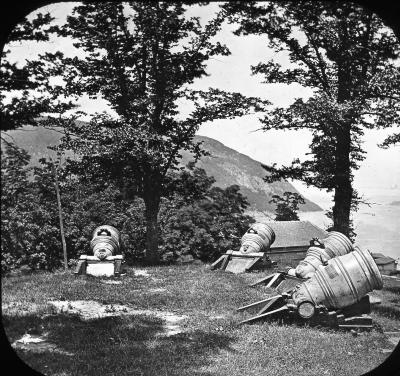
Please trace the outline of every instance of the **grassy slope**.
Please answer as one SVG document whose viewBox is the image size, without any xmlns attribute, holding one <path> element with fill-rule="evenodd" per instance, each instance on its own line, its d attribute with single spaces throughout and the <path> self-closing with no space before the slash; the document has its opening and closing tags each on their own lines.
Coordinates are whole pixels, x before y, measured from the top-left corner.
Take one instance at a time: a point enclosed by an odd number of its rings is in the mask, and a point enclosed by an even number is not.
<svg viewBox="0 0 400 376">
<path fill-rule="evenodd" d="M 377 324 L 373 331 L 354 336 L 350 333 L 324 329 L 283 325 L 273 322 L 237 327 L 237 322 L 245 315 L 234 312 L 237 307 L 264 297 L 272 292 L 265 288 L 250 288 L 247 284 L 260 278 L 260 274 L 234 275 L 220 271 L 212 272 L 201 266 L 146 268 L 152 277 L 136 276 L 131 268 L 122 279 L 121 285 L 108 285 L 95 278 L 75 276 L 63 273 L 44 273 L 3 278 L 3 323 L 10 341 L 14 341 L 26 333 L 49 333 L 49 339 L 61 349 L 71 352 L 74 356 L 48 352 L 40 354 L 17 350 L 19 355 L 27 364 L 47 375 L 204 375 L 283 375 L 360 375 L 380 364 L 388 355 L 381 352 L 382 348 L 393 348 L 386 340 L 382 330 L 400 329 L 400 290 L 394 287 L 374 294 L 383 300 L 380 310 L 372 313 Z M 75 316 L 59 314 L 53 314 L 46 302 L 53 299 L 78 300 L 95 300 L 105 303 L 121 303 L 140 309 L 162 310 L 189 316 L 180 324 L 187 331 L 170 337 L 157 337 L 162 330 L 162 319 L 151 315 L 142 315 L 95 319 L 85 323 Z"/>
</svg>

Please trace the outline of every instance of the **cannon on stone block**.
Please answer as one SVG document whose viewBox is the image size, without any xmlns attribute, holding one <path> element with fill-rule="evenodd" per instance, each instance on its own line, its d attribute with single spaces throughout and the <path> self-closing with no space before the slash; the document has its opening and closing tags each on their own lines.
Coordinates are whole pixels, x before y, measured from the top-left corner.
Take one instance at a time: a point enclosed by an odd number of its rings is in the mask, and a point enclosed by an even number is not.
<svg viewBox="0 0 400 376">
<path fill-rule="evenodd" d="M 104 225 L 96 228 L 93 233 L 90 245 L 93 255 L 81 255 L 74 274 L 81 275 L 87 274 L 97 276 L 119 276 L 121 272 L 121 265 L 123 261 L 123 254 L 117 254 L 121 249 L 121 244 L 120 233 L 115 227 L 108 225 Z"/>
<path fill-rule="evenodd" d="M 314 324 L 320 324 L 343 329 L 361 328 L 372 329 L 372 319 L 368 314 L 371 310 L 368 293 L 376 289 L 382 289 L 383 281 L 378 268 L 369 251 L 355 247 L 354 251 L 333 258 L 318 266 L 312 276 L 295 286 L 292 291 L 273 296 L 258 302 L 247 305 L 238 309 L 238 311 L 255 310 L 257 314 L 241 323 L 250 323 L 270 317 L 278 317 L 289 320 L 299 320 Z"/>
<path fill-rule="evenodd" d="M 267 276 L 255 282 L 252 286 L 263 284 L 269 287 L 277 289 L 279 291 L 289 291 L 298 284 L 306 280 L 312 276 L 320 265 L 326 265 L 329 260 L 339 256 L 346 255 L 354 250 L 353 244 L 351 242 L 345 235 L 339 232 L 331 231 L 326 239 L 311 239 L 309 248 L 304 259 L 300 261 L 296 268 L 292 268 L 286 271 L 280 271 Z"/>
<path fill-rule="evenodd" d="M 241 273 L 249 271 L 253 268 L 262 263 L 266 265 L 271 266 L 272 263 L 266 253 L 275 239 L 275 233 L 271 227 L 262 223 L 254 223 L 241 238 L 241 248 L 237 251 L 229 250 L 211 265 L 211 269 L 220 269 L 234 273 Z"/>
</svg>

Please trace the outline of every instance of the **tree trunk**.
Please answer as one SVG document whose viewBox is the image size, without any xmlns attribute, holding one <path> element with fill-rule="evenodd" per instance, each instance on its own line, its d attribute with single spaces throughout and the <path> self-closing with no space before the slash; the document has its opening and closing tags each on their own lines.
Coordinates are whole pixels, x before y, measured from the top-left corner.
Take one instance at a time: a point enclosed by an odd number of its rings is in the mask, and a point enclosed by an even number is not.
<svg viewBox="0 0 400 376">
<path fill-rule="evenodd" d="M 353 192 L 352 183 L 352 179 L 350 161 L 350 149 L 351 145 L 350 124 L 344 124 L 337 137 L 336 154 L 335 191 L 334 195 L 333 218 L 333 230 L 338 231 L 348 236 L 349 236 L 351 228 L 350 223 L 350 216 Z"/>
<path fill-rule="evenodd" d="M 352 118 L 350 113 L 344 114 L 344 120 L 337 124 L 336 132 L 335 165 L 335 188 L 333 212 L 333 229 L 349 236 L 350 232 L 350 216 L 353 193 L 352 182 L 352 175 L 350 159 L 351 145 L 351 140 Z M 337 99 L 338 103 L 343 103 L 351 99 L 352 95 L 351 90 L 351 68 L 346 60 L 338 60 L 338 86 Z M 340 24 L 338 33 L 342 50 L 347 52 L 348 44 L 348 32 L 345 18 Z"/>
<path fill-rule="evenodd" d="M 146 255 L 145 259 L 146 263 L 150 265 L 156 265 L 159 261 L 159 254 L 158 250 L 159 238 L 159 230 L 158 217 L 160 198 L 155 195 L 148 195 L 144 198 L 145 206 L 146 232 Z"/>
<path fill-rule="evenodd" d="M 68 266 L 67 251 L 65 237 L 64 231 L 63 220 L 61 201 L 59 188 L 57 172 L 56 168 L 52 160 L 50 159 L 52 167 L 54 177 L 55 181 L 55 186 L 57 201 L 59 217 L 60 230 L 62 243 L 64 262 L 64 269 L 68 271 Z"/>
</svg>

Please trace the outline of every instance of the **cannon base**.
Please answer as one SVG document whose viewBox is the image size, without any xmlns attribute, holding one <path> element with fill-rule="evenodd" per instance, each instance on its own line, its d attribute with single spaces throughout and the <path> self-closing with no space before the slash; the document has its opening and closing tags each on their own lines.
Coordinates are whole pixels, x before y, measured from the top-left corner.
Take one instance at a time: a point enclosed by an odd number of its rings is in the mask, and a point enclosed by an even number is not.
<svg viewBox="0 0 400 376">
<path fill-rule="evenodd" d="M 340 309 L 328 309 L 324 306 L 318 306 L 309 311 L 311 317 L 305 317 L 308 312 L 302 310 L 301 306 L 296 306 L 288 293 L 284 293 L 238 308 L 237 311 L 253 311 L 256 315 L 244 320 L 239 324 L 252 323 L 264 320 L 268 318 L 280 319 L 287 323 L 307 324 L 311 326 L 324 326 L 336 329 L 351 330 L 351 329 L 366 330 L 371 330 L 373 326 L 372 319 L 368 314 L 371 312 L 371 307 L 369 295 L 364 296 L 360 301 L 350 306 Z"/>
<path fill-rule="evenodd" d="M 75 275 L 90 275 L 94 276 L 105 277 L 120 276 L 121 272 L 121 267 L 123 260 L 123 255 L 110 256 L 103 260 L 99 260 L 96 256 L 81 255 L 76 268 L 74 272 Z"/>
<path fill-rule="evenodd" d="M 247 272 L 261 266 L 266 267 L 270 267 L 274 264 L 264 252 L 242 253 L 243 252 L 229 250 L 211 265 L 211 270 L 219 269 L 231 272 L 236 274 L 241 273 Z"/>
</svg>

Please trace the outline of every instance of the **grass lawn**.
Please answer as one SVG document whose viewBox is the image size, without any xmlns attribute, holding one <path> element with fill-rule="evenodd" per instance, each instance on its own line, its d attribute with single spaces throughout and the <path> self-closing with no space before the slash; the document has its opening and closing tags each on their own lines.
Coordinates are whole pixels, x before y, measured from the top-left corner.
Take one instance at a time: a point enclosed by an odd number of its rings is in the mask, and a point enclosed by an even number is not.
<svg viewBox="0 0 400 376">
<path fill-rule="evenodd" d="M 235 275 L 221 271 L 211 271 L 204 265 L 156 267 L 140 269 L 149 273 L 135 273 L 135 269 L 129 268 L 118 284 L 103 279 L 87 276 L 76 277 L 70 273 L 40 273 L 2 278 L 3 325 L 11 344 L 27 333 L 45 336 L 54 347 L 40 352 L 17 348 L 18 356 L 28 365 L 46 375 L 102 375 L 196 375 L 201 376 L 272 375 L 361 375 L 382 363 L 391 354 L 381 350 L 394 348 L 383 332 L 400 330 L 400 287 L 388 281 L 388 288 L 372 293 L 383 302 L 371 313 L 376 324 L 372 331 L 359 334 L 305 326 L 285 325 L 269 321 L 258 324 L 238 326 L 238 322 L 249 315 L 235 312 L 235 308 L 271 295 L 273 291 L 263 287 L 252 288 L 248 285 L 263 276 L 266 272 Z M 95 301 L 112 308 L 121 304 L 136 310 L 128 314 L 84 320 L 79 315 L 59 312 L 48 302 L 56 300 L 64 302 Z M 165 336 L 165 312 L 180 317 L 179 326 L 183 332 Z"/>
</svg>

